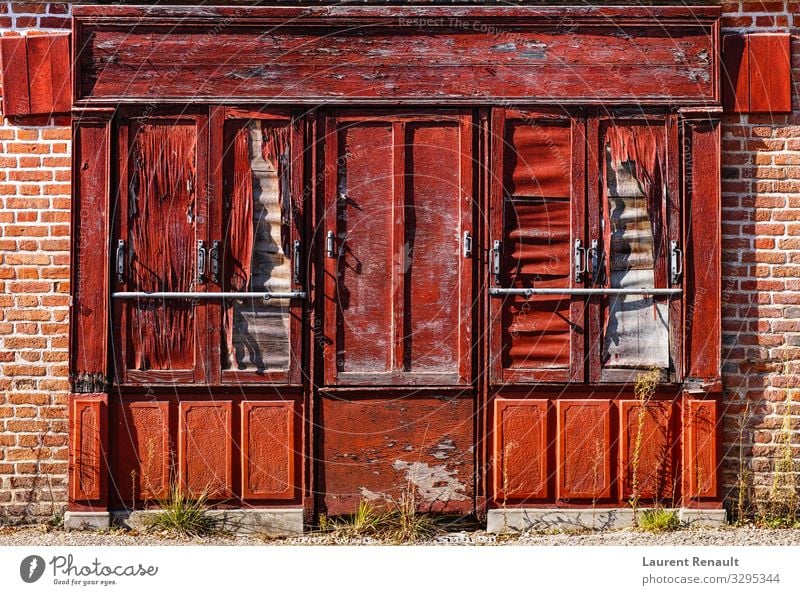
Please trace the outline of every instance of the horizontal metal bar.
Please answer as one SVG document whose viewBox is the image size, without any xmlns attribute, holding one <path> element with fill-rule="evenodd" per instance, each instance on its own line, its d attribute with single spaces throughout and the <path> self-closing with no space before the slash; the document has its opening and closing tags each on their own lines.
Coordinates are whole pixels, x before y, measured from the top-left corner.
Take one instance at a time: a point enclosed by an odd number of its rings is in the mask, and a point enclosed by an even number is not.
<svg viewBox="0 0 800 595">
<path fill-rule="evenodd" d="M 668 296 L 681 294 L 682 290 L 678 288 L 673 289 L 663 288 L 656 289 L 638 288 L 622 289 L 624 288 L 503 288 L 494 288 L 489 288 L 489 296 L 522 295 L 522 296 L 543 295 L 582 295 L 586 296 L 597 295 L 631 295 L 654 296 Z"/>
<path fill-rule="evenodd" d="M 267 300 L 272 299 L 306 299 L 306 291 L 274 292 L 136 292 L 116 292 L 112 293 L 112 298 L 119 299 L 206 299 L 263 299 Z"/>
</svg>

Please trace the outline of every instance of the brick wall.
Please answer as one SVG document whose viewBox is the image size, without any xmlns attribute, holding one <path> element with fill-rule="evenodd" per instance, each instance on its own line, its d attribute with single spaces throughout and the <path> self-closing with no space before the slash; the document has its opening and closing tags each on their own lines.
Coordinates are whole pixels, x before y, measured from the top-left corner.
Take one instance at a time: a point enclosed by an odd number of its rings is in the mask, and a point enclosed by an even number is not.
<svg viewBox="0 0 800 595">
<path fill-rule="evenodd" d="M 790 501 L 787 491 L 795 492 L 800 464 L 800 382 L 800 118 L 798 90 L 800 79 L 800 35 L 792 36 L 793 106 L 795 111 L 790 115 L 726 115 L 723 130 L 723 305 L 724 379 L 729 413 L 725 418 L 725 482 L 734 512 L 738 506 L 739 484 L 744 485 L 747 505 L 763 509 L 772 499 L 774 505 Z M 800 23 L 800 2 L 737 2 L 724 4 L 723 32 L 787 32 Z"/>
<path fill-rule="evenodd" d="M 790 116 L 726 116 L 723 133 L 724 371 L 727 408 L 725 419 L 725 484 L 735 510 L 741 482 L 750 500 L 767 501 L 783 486 L 793 488 L 800 461 L 800 396 L 794 388 L 800 385 L 800 118 L 798 88 L 795 84 L 793 101 L 796 111 Z M 0 404 L 0 524 L 48 516 L 62 509 L 66 500 L 68 280 L 69 214 L 69 128 L 61 122 L 10 122 L 5 118 L 0 129 Z M 800 8 L 799 2 L 724 3 L 723 29 L 727 31 L 789 31 Z M 0 33 L 69 27 L 69 4 L 0 2 Z M 800 36 L 793 37 L 793 79 L 800 82 Z"/>
<path fill-rule="evenodd" d="M 66 501 L 67 440 L 67 379 L 69 279 L 70 129 L 67 122 L 48 120 L 10 121 L 5 117 L 0 128 L 0 293 L 0 524 L 59 514 Z M 69 27 L 69 4 L 1 2 L 0 7 L 0 30 L 4 35 L 17 30 L 25 33 Z"/>
</svg>

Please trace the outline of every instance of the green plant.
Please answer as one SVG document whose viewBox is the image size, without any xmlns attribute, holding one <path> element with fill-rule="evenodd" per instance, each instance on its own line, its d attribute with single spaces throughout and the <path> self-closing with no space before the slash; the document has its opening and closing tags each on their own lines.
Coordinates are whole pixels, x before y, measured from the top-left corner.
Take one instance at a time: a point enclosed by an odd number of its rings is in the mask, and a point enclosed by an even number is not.
<svg viewBox="0 0 800 595">
<path fill-rule="evenodd" d="M 678 516 L 676 511 L 665 509 L 661 507 L 642 511 L 638 520 L 638 526 L 641 530 L 657 533 L 673 531 L 679 528 L 680 524 Z"/>
<path fill-rule="evenodd" d="M 334 531 L 342 535 L 355 537 L 376 536 L 380 532 L 385 520 L 385 513 L 379 512 L 369 501 L 361 500 L 354 514 L 345 516 L 332 521 L 325 520 L 331 523 Z"/>
<path fill-rule="evenodd" d="M 737 420 L 738 442 L 738 466 L 737 487 L 736 520 L 736 524 L 742 524 L 751 517 L 750 497 L 752 486 L 752 473 L 745 460 L 744 434 L 750 420 L 750 404 L 746 403 L 744 409 Z"/>
<path fill-rule="evenodd" d="M 173 483 L 170 488 L 167 498 L 159 501 L 160 510 L 155 513 L 145 521 L 148 529 L 165 531 L 193 537 L 208 535 L 215 532 L 215 521 L 207 515 L 208 509 L 207 503 L 208 497 L 207 491 L 203 491 L 200 495 L 194 498 L 185 493 L 180 485 Z"/>
<path fill-rule="evenodd" d="M 387 520 L 388 538 L 397 543 L 404 543 L 415 542 L 430 537 L 437 532 L 437 523 L 430 515 L 418 512 L 414 492 L 407 491 L 403 493 L 398 501 L 388 515 Z"/>
</svg>

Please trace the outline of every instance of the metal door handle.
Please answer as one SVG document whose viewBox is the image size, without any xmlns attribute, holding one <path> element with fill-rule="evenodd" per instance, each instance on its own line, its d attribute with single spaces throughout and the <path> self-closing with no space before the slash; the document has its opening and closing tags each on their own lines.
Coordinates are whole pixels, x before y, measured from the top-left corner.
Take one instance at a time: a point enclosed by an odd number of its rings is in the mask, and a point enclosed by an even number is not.
<svg viewBox="0 0 800 595">
<path fill-rule="evenodd" d="M 592 279 L 593 285 L 597 283 L 599 276 L 599 251 L 598 240 L 594 239 L 591 243 L 590 247 L 588 251 L 589 255 L 589 261 L 591 264 L 591 269 Z"/>
</svg>

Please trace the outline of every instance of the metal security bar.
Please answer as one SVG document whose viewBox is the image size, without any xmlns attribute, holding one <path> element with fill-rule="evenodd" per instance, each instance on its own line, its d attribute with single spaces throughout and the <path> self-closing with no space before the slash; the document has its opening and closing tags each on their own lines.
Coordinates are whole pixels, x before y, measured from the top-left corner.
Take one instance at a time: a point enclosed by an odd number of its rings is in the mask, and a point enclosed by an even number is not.
<svg viewBox="0 0 800 595">
<path fill-rule="evenodd" d="M 682 294 L 682 290 L 678 288 L 673 289 L 665 288 L 654 289 L 640 288 L 546 288 L 489 288 L 489 296 L 521 295 L 527 297 L 535 295 L 583 295 L 587 296 L 598 295 L 631 295 L 654 296 L 669 296 Z"/>
<path fill-rule="evenodd" d="M 248 299 L 246 298 L 267 300 L 274 299 L 306 299 L 306 291 L 275 292 L 140 292 L 132 291 L 130 292 L 116 292 L 112 293 L 112 298 L 119 299 L 138 299 L 142 298 L 147 299 L 151 298 L 157 299 Z"/>
</svg>

